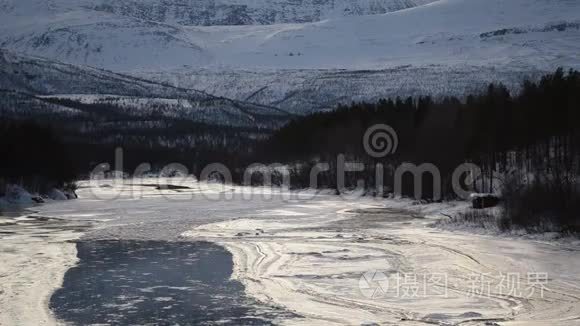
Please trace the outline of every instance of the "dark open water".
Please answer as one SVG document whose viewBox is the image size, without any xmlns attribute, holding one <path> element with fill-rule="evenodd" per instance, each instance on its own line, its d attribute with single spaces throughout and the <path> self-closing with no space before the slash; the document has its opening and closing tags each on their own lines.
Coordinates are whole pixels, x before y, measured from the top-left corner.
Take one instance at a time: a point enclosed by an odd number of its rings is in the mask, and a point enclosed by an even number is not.
<svg viewBox="0 0 580 326">
<path fill-rule="evenodd" d="M 233 265 L 231 254 L 221 247 L 209 243 L 197 242 L 123 241 L 91 241 L 77 243 L 79 264 L 68 271 L 65 276 L 63 287 L 54 293 L 50 302 L 50 307 L 57 318 L 65 322 L 79 325 L 98 324 L 121 325 L 199 325 L 214 324 L 237 325 L 270 325 L 275 317 L 291 318 L 291 314 L 262 305 L 244 295 L 242 283 L 230 280 Z"/>
</svg>

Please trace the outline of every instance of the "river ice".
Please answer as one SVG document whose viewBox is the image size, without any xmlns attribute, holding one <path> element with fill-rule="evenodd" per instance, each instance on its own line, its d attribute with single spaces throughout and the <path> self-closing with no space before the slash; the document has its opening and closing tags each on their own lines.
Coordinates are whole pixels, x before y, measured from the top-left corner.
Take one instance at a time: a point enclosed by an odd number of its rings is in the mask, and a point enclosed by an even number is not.
<svg viewBox="0 0 580 326">
<path fill-rule="evenodd" d="M 65 272 L 77 263 L 75 239 L 94 240 L 208 241 L 222 246 L 232 253 L 234 265 L 233 279 L 242 283 L 246 294 L 267 305 L 281 308 L 302 318 L 277 317 L 276 324 L 360 324 L 365 323 L 398 324 L 404 321 L 410 324 L 517 324 L 568 325 L 580 322 L 580 246 L 574 243 L 550 242 L 441 230 L 430 226 L 440 213 L 464 208 L 461 203 L 414 205 L 409 201 L 335 196 L 324 193 L 304 192 L 299 195 L 276 191 L 190 182 L 183 188 L 157 191 L 153 181 L 137 180 L 123 184 L 82 185 L 78 200 L 50 203 L 20 217 L 1 220 L 0 235 L 0 324 L 58 324 L 48 305 L 48 299 L 62 283 Z"/>
</svg>

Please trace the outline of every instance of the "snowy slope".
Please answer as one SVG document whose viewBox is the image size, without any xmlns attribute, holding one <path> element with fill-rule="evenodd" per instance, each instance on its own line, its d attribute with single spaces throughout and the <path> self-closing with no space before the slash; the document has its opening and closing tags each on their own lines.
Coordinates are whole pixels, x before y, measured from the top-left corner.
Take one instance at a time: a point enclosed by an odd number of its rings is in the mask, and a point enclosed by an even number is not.
<svg viewBox="0 0 580 326">
<path fill-rule="evenodd" d="M 580 1 L 526 0 L 446 0 L 415 8 L 383 15 L 353 17 L 328 20 L 316 23 L 257 27 L 223 27 L 191 28 L 193 35 L 204 35 L 205 49 L 211 49 L 215 57 L 215 63 L 231 67 L 304 68 L 345 68 L 374 69 L 410 64 L 414 65 L 441 64 L 453 65 L 461 63 L 476 64 L 527 64 L 533 66 L 546 66 L 552 64 L 577 65 L 580 40 Z M 518 28 L 521 32 L 494 36 L 493 32 Z M 554 28 L 561 25 L 563 29 Z"/>
<path fill-rule="evenodd" d="M 8 30 L 1 30 L 2 39 L 0 43 L 1 47 L 31 55 L 36 55 L 75 64 L 83 64 L 117 70 L 139 67 L 148 67 L 161 69 L 175 66 L 175 63 L 184 64 L 204 65 L 210 63 L 211 56 L 209 52 L 201 48 L 188 34 L 178 27 L 151 22 L 112 16 L 98 13 L 79 11 L 77 12 L 58 13 L 47 17 L 29 17 L 25 19 L 11 18 L 14 25 Z"/>
<path fill-rule="evenodd" d="M 273 2 L 240 0 L 234 1 L 194 0 L 139 1 L 127 0 L 120 1 L 28 0 L 19 1 L 3 0 L 0 4 L 0 47 L 33 55 L 45 56 L 54 59 L 77 64 L 84 64 L 118 70 L 145 68 L 161 69 L 183 65 L 205 66 L 219 61 L 212 57 L 218 49 L 209 48 L 207 35 L 219 35 L 208 29 L 194 30 L 185 28 L 186 25 L 248 25 L 287 22 L 302 22 L 317 21 L 325 17 L 382 13 L 414 7 L 434 0 L 370 0 L 352 2 L 345 0 L 312 0 L 296 1 L 278 0 Z M 214 39 L 210 41 L 220 43 L 225 40 Z M 241 11 L 253 11 L 248 14 Z M 241 28 L 240 33 L 247 33 Z"/>
<path fill-rule="evenodd" d="M 223 70 L 219 72 L 206 69 L 178 69 L 156 72 L 144 72 L 136 75 L 146 78 L 165 82 L 179 87 L 190 88 L 195 87 L 214 95 L 276 107 L 294 113 L 303 114 L 336 108 L 338 104 L 348 104 L 359 101 L 375 102 L 382 98 L 411 97 L 423 96 L 427 94 L 437 98 L 448 96 L 462 97 L 466 94 L 476 94 L 481 92 L 491 83 L 501 83 L 517 93 L 524 80 L 537 80 L 545 74 L 553 71 L 513 65 L 490 66 L 456 65 L 452 67 L 444 65 L 433 65 L 417 67 L 407 65 L 393 68 L 369 70 L 315 69 Z"/>
<path fill-rule="evenodd" d="M 213 22 L 189 21 L 200 2 L 179 0 L 95 2 L 64 0 L 4 0 L 0 5 L 0 47 L 15 51 L 75 64 L 87 65 L 134 74 L 182 87 L 203 90 L 216 95 L 274 106 L 300 113 L 332 108 L 338 103 L 347 103 L 353 100 L 371 100 L 384 96 L 402 96 L 422 94 L 459 95 L 475 91 L 490 81 L 503 81 L 515 89 L 524 77 L 534 78 L 557 67 L 580 68 L 580 2 L 575 0 L 522 0 L 354 1 L 265 1 L 230 0 L 228 4 L 250 5 L 263 11 L 276 10 L 284 12 L 290 23 L 263 25 L 271 22 L 253 18 L 238 27 L 233 22 L 217 22 L 224 17 L 219 11 L 203 12 Z M 290 3 L 301 10 L 320 12 L 321 21 L 294 17 Z M 342 9 L 346 3 L 375 9 L 357 11 L 355 15 L 345 17 Z M 387 12 L 380 4 L 399 4 L 398 8 L 412 8 L 374 15 L 365 14 Z M 164 15 L 157 15 L 161 7 L 168 7 Z M 193 26 L 220 23 L 230 26 Z M 327 5 L 335 9 L 319 9 Z"/>
<path fill-rule="evenodd" d="M 224 25 L 263 25 L 268 24 L 313 22 L 334 17 L 355 16 L 386 13 L 410 8 L 432 2 L 437 0 L 280 0 L 75 0 L 35 0 L 15 1 L 3 0 L 0 4 L 0 10 L 11 15 L 26 17 L 33 15 L 48 15 L 62 13 L 68 13 L 81 10 L 88 12 L 99 12 L 151 21 L 176 25 L 199 26 Z"/>
<path fill-rule="evenodd" d="M 58 0 L 53 9 L 41 10 L 29 3 L 37 0 L 12 2 L 13 8 L 1 10 L 0 45 L 5 48 L 64 61 L 115 69 L 131 70 L 140 69 L 156 70 L 185 65 L 194 67 L 263 68 L 311 69 L 334 68 L 376 69 L 410 64 L 415 65 L 438 64 L 454 65 L 460 63 L 489 65 L 500 64 L 521 64 L 533 66 L 577 65 L 580 40 L 580 2 L 561 0 L 443 0 L 405 10 L 385 14 L 335 18 L 312 23 L 241 26 L 189 26 L 138 19 L 127 15 L 97 11 L 82 6 L 74 10 L 63 9 L 65 0 Z"/>
<path fill-rule="evenodd" d="M 106 105 L 115 109 L 118 114 L 135 117 L 161 116 L 211 124 L 231 126 L 270 128 L 282 124 L 292 116 L 284 111 L 273 107 L 253 104 L 249 102 L 232 100 L 224 97 L 218 97 L 190 88 L 179 88 L 160 83 L 99 69 L 72 65 L 34 57 L 21 56 L 7 51 L 0 50 L 0 115 L 25 115 L 31 113 L 37 116 L 51 113 L 57 115 L 83 115 L 76 104 L 91 104 Z M 72 103 L 55 102 L 50 99 L 68 100 Z"/>
<path fill-rule="evenodd" d="M 94 10 L 147 20 L 183 25 L 209 26 L 214 25 L 260 25 L 286 23 L 296 23 L 313 22 L 332 17 L 353 16 L 376 14 L 381 14 L 414 7 L 423 4 L 435 1 L 436 0 L 360 0 L 356 1 L 348 0 L 162 0 L 103 0 L 90 7 Z"/>
</svg>

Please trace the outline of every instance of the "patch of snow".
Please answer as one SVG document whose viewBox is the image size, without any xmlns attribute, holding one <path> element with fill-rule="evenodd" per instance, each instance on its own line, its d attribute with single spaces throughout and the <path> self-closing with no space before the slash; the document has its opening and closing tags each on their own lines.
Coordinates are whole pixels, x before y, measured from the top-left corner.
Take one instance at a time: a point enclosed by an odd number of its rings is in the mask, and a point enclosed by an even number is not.
<svg viewBox="0 0 580 326">
<path fill-rule="evenodd" d="M 67 200 L 68 198 L 66 194 L 62 191 L 58 189 L 53 188 L 48 194 L 48 197 L 53 200 Z"/>
<path fill-rule="evenodd" d="M 16 185 L 12 184 L 8 184 L 6 187 L 4 200 L 8 203 L 14 205 L 29 205 L 35 203 L 32 198 L 34 197 L 27 191 L 23 187 Z"/>
</svg>

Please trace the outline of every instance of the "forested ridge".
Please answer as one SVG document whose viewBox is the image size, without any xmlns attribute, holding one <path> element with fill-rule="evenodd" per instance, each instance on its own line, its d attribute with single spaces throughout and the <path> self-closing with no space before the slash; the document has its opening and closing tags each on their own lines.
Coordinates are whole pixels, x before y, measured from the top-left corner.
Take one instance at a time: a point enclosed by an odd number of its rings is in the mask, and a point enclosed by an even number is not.
<svg viewBox="0 0 580 326">
<path fill-rule="evenodd" d="M 475 185 L 475 191 L 484 192 L 502 191 L 506 210 L 515 223 L 540 223 L 545 219 L 578 226 L 580 218 L 580 184 L 578 178 L 580 170 L 580 72 L 559 70 L 546 76 L 538 82 L 524 82 L 520 93 L 512 95 L 504 86 L 492 84 L 480 94 L 470 95 L 464 99 L 446 98 L 435 100 L 429 97 L 381 100 L 377 103 L 353 103 L 331 112 L 315 114 L 297 119 L 280 129 L 265 143 L 260 152 L 272 162 L 299 163 L 292 170 L 293 178 L 301 187 L 308 184 L 309 167 L 320 162 L 329 162 L 332 167 L 338 155 L 343 154 L 351 161 L 365 163 L 366 171 L 353 173 L 347 179 L 347 184 L 354 188 L 358 180 L 363 179 L 370 189 L 376 184 L 375 164 L 379 163 L 392 168 L 386 170 L 382 184 L 387 185 L 386 193 L 392 192 L 394 167 L 406 162 L 415 164 L 432 163 L 441 171 L 444 198 L 455 199 L 451 183 L 452 173 L 459 164 L 469 162 L 478 165 L 485 175 Z M 364 133 L 375 124 L 387 124 L 396 131 L 399 143 L 396 152 L 378 159 L 368 155 L 363 144 Z M 320 177 L 323 186 L 336 187 L 336 169 L 332 168 Z M 423 179 L 423 199 L 431 199 L 433 179 Z M 405 178 L 402 192 L 411 197 L 414 193 L 412 178 Z"/>
</svg>

